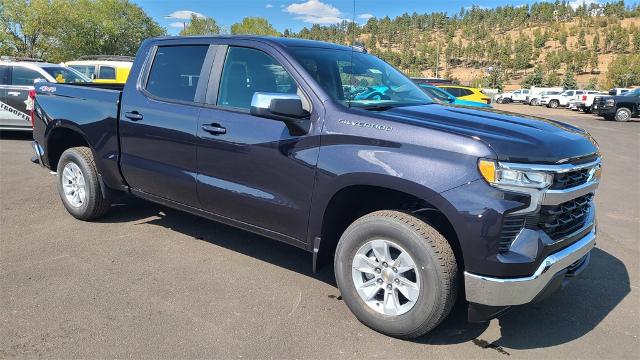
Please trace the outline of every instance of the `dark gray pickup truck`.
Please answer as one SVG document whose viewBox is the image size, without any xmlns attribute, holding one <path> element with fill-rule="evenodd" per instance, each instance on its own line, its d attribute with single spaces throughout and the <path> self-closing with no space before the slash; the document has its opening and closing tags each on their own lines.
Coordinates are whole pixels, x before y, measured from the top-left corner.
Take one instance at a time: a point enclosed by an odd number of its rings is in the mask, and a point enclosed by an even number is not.
<svg viewBox="0 0 640 360">
<path fill-rule="evenodd" d="M 282 241 L 312 252 L 314 269 L 333 261 L 337 284 L 348 307 L 365 325 L 391 336 L 411 338 L 427 333 L 447 317 L 458 297 L 467 298 L 470 321 L 482 321 L 495 317 L 511 307 L 536 301 L 559 289 L 587 266 L 596 237 L 593 196 L 599 183 L 601 161 L 596 143 L 585 131 L 563 123 L 502 112 L 436 103 L 399 71 L 363 50 L 320 42 L 262 37 L 224 37 L 154 38 L 142 44 L 125 87 L 39 83 L 36 88 L 33 143 L 38 163 L 56 172 L 58 188 L 63 205 L 76 219 L 89 220 L 104 216 L 116 196 L 129 194 Z"/>
</svg>

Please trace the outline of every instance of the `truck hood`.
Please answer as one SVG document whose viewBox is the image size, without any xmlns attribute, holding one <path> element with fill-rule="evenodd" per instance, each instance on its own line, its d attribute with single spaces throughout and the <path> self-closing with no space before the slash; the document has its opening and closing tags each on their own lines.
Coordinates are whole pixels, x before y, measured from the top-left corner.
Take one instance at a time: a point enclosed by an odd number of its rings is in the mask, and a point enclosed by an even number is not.
<svg viewBox="0 0 640 360">
<path fill-rule="evenodd" d="M 466 107 L 446 106 L 434 104 L 419 106 L 400 107 L 377 113 L 386 119 L 411 125 L 436 129 L 480 139 L 495 152 L 499 160 L 503 161 L 529 163 L 557 163 L 592 154 L 598 151 L 597 145 L 586 131 L 564 123 L 547 119 L 529 116 L 491 109 L 475 109 Z"/>
</svg>

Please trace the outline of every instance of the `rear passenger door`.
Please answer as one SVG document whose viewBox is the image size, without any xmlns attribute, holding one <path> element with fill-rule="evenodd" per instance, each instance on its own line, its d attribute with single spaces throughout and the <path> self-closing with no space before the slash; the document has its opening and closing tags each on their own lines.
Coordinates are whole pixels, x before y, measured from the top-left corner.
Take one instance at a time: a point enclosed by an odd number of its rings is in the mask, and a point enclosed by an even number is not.
<svg viewBox="0 0 640 360">
<path fill-rule="evenodd" d="M 15 65 L 11 69 L 9 84 L 5 89 L 5 104 L 13 115 L 6 123 L 7 125 L 20 127 L 31 126 L 31 121 L 27 107 L 27 103 L 29 91 L 34 88 L 33 85 L 35 80 L 45 78 L 38 72 L 25 66 Z"/>
<path fill-rule="evenodd" d="M 133 190 L 190 206 L 197 206 L 196 185 L 196 137 L 198 130 L 198 118 L 210 67 L 204 67 L 209 49 L 209 44 L 196 42 L 188 45 L 183 41 L 173 45 L 151 46 L 145 66 L 140 71 L 141 77 L 135 81 L 128 81 L 124 89 L 120 117 L 121 155 L 121 166 L 124 177 Z M 160 42 L 160 44 L 171 44 L 171 42 Z"/>
</svg>

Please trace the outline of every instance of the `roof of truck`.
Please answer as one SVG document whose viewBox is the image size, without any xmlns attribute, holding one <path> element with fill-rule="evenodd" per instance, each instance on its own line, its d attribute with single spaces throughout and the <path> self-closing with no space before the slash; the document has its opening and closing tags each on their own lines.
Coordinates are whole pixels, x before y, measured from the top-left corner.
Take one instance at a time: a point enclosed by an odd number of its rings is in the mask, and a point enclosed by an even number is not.
<svg viewBox="0 0 640 360">
<path fill-rule="evenodd" d="M 283 47 L 308 47 L 323 48 L 343 50 L 351 50 L 353 47 L 320 41 L 292 38 L 250 35 L 220 35 L 218 36 L 171 36 L 155 38 L 151 40 L 164 40 L 189 39 L 236 39 L 260 41 Z M 360 51 L 359 47 L 355 46 L 353 50 Z"/>
</svg>

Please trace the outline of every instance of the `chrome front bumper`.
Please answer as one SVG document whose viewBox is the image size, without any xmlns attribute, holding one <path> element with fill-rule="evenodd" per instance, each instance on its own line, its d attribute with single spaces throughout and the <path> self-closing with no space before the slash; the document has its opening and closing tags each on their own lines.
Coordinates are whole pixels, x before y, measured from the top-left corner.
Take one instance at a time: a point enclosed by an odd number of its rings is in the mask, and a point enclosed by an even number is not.
<svg viewBox="0 0 640 360">
<path fill-rule="evenodd" d="M 513 278 L 497 278 L 478 275 L 466 272 L 464 273 L 466 297 L 469 302 L 492 306 L 509 306 L 530 303 L 539 295 L 559 272 L 566 270 L 589 254 L 596 244 L 596 232 L 595 227 L 591 232 L 573 244 L 547 257 L 540 265 L 533 275 L 527 277 Z"/>
</svg>

